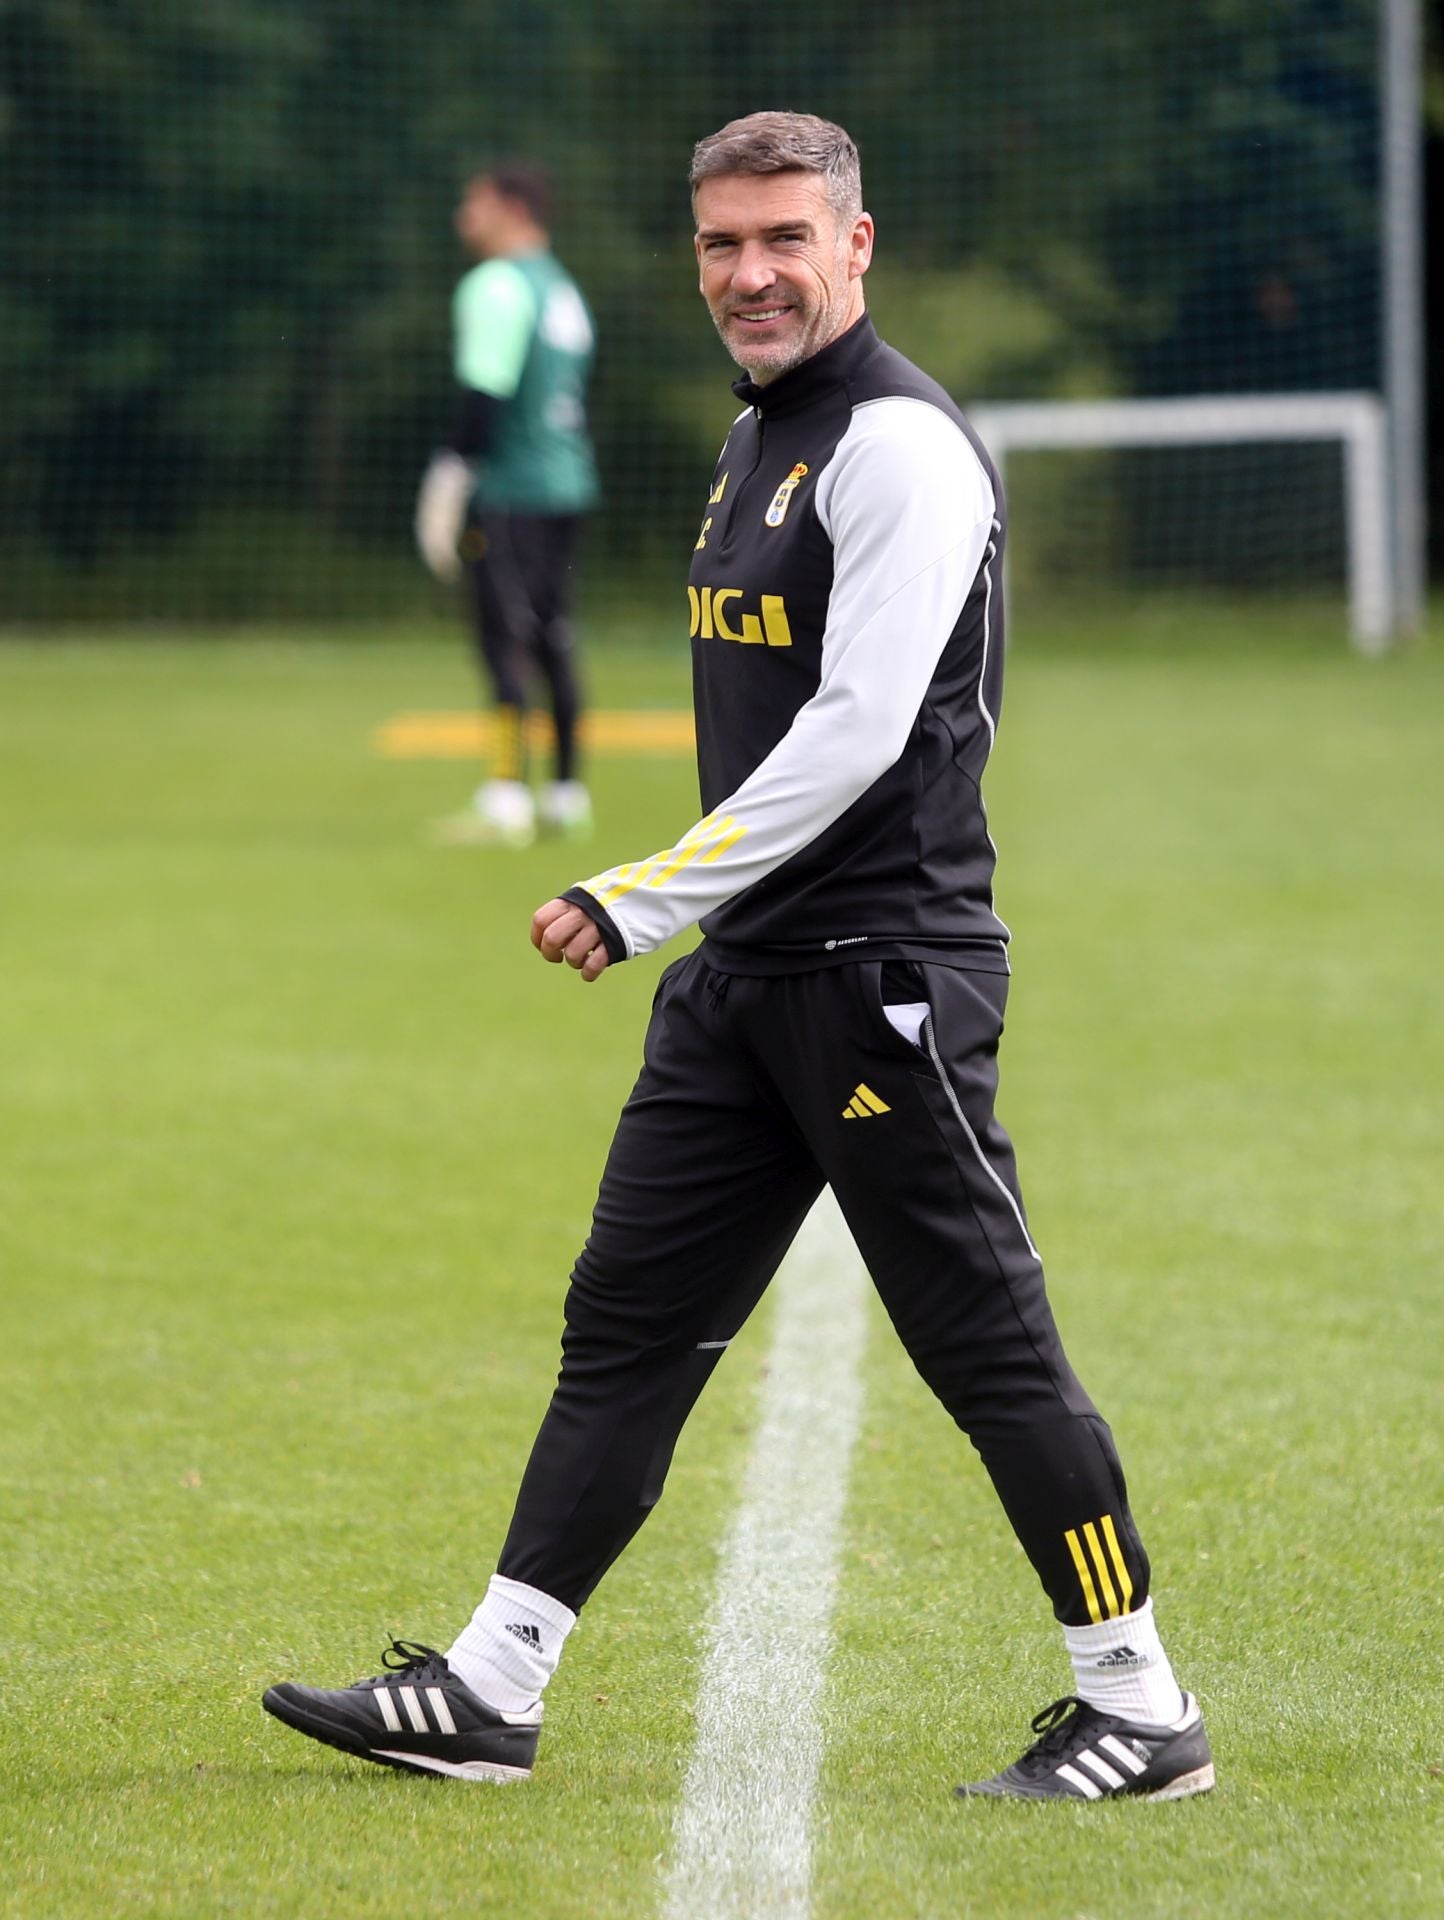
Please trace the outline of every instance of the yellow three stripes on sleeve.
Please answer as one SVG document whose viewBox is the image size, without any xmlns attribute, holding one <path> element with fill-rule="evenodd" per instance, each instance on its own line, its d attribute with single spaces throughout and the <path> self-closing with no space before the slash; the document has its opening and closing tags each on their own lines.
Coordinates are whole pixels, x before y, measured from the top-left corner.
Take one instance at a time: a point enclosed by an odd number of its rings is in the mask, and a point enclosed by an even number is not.
<svg viewBox="0 0 1444 1920">
<path fill-rule="evenodd" d="M 742 839 L 748 830 L 731 816 L 718 816 L 713 814 L 697 825 L 673 847 L 664 850 L 641 862 L 624 865 L 582 884 L 605 909 L 643 884 L 656 888 L 664 886 L 696 858 L 706 865 L 713 862 Z"/>
<path fill-rule="evenodd" d="M 1112 1516 L 1105 1513 L 1098 1522 L 1087 1522 L 1080 1531 L 1070 1528 L 1065 1534 L 1065 1539 L 1079 1577 L 1091 1622 L 1098 1625 L 1105 1617 L 1111 1619 L 1130 1611 L 1133 1587 L 1119 1543 Z"/>
</svg>

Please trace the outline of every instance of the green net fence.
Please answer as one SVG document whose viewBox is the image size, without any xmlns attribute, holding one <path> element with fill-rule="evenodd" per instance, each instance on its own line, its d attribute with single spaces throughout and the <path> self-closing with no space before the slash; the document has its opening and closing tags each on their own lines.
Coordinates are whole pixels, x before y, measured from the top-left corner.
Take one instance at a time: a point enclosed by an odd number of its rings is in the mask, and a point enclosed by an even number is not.
<svg viewBox="0 0 1444 1920">
<path fill-rule="evenodd" d="M 6 399 L 0 465 L 0 619 L 323 617 L 429 612 L 438 601 L 409 544 L 416 479 L 450 412 L 449 294 L 464 264 L 450 226 L 459 178 L 478 162 L 513 153 L 543 158 L 558 182 L 557 249 L 590 296 L 601 342 L 592 406 L 607 497 L 589 536 L 591 592 L 673 597 L 714 454 L 734 410 L 728 365 L 695 293 L 685 175 L 692 142 L 739 112 L 785 105 L 840 119 L 857 137 L 880 246 L 868 293 L 881 331 L 970 405 L 1000 401 L 1377 388 L 1381 374 L 1379 24 L 1375 0 L 1014 1 L 1006 7 L 841 0 L 822 11 L 744 0 L 716 10 L 637 0 L 602 8 L 576 0 L 436 0 L 423 11 L 363 0 L 7 0 L 0 7 L 0 365 Z M 1337 447 L 1264 446 L 1029 454 L 1012 466 L 1017 584 L 1325 587 L 1342 573 Z"/>
</svg>

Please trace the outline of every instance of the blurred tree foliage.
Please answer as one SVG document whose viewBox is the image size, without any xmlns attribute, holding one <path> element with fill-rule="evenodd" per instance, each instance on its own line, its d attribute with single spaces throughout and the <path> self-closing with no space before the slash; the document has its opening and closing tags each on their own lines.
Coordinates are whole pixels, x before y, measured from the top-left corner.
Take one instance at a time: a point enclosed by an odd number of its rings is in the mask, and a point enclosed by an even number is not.
<svg viewBox="0 0 1444 1920">
<path fill-rule="evenodd" d="M 0 375 L 7 391 L 0 496 L 12 588 L 21 545 L 68 574 L 109 567 L 127 548 L 208 554 L 236 611 L 294 600 L 297 554 L 330 556 L 310 577 L 330 610 L 373 598 L 376 556 L 404 557 L 412 486 L 449 403 L 447 298 L 461 264 L 448 219 L 464 168 L 507 151 L 544 156 L 562 187 L 557 245 L 592 297 L 604 342 L 594 406 L 609 494 L 601 547 L 629 567 L 677 550 L 732 406 L 728 367 L 695 298 L 685 173 L 692 142 L 733 115 L 772 104 L 840 118 L 858 136 L 880 239 L 873 303 L 887 334 L 967 398 L 1362 385 L 1378 377 L 1375 0 L 1118 0 L 1101 8 L 1044 0 L 963 9 L 945 0 L 843 1 L 816 13 L 739 0 L 724 9 L 678 8 L 672 0 L 436 0 L 420 14 L 373 0 L 0 0 Z"/>
</svg>

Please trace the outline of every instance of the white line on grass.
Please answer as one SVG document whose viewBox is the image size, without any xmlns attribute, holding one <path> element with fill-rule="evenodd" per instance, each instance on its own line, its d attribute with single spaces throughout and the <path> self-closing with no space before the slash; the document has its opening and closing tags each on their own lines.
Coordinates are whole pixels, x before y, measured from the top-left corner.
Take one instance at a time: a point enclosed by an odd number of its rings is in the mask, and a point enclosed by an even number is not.
<svg viewBox="0 0 1444 1920">
<path fill-rule="evenodd" d="M 666 1883 L 666 1920 L 794 1920 L 808 1913 L 811 1869 L 811 1810 L 822 1753 L 818 1705 L 827 1659 L 841 1521 L 862 1399 L 860 1360 L 865 1334 L 866 1277 L 831 1193 L 823 1193 L 778 1276 L 776 1318 L 754 1449 L 720 1567 L 709 1653 L 700 1688 L 696 1745 L 686 1781 Z"/>
</svg>

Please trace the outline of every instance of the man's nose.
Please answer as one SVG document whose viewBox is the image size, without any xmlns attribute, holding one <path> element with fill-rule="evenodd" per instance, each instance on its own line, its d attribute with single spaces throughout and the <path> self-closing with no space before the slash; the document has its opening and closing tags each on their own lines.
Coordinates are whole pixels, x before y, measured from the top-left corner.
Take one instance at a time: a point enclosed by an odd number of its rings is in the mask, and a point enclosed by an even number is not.
<svg viewBox="0 0 1444 1920">
<path fill-rule="evenodd" d="M 742 295 L 753 295 L 771 286 L 775 279 L 775 273 L 766 248 L 758 243 L 744 243 L 732 276 L 733 291 Z"/>
</svg>

